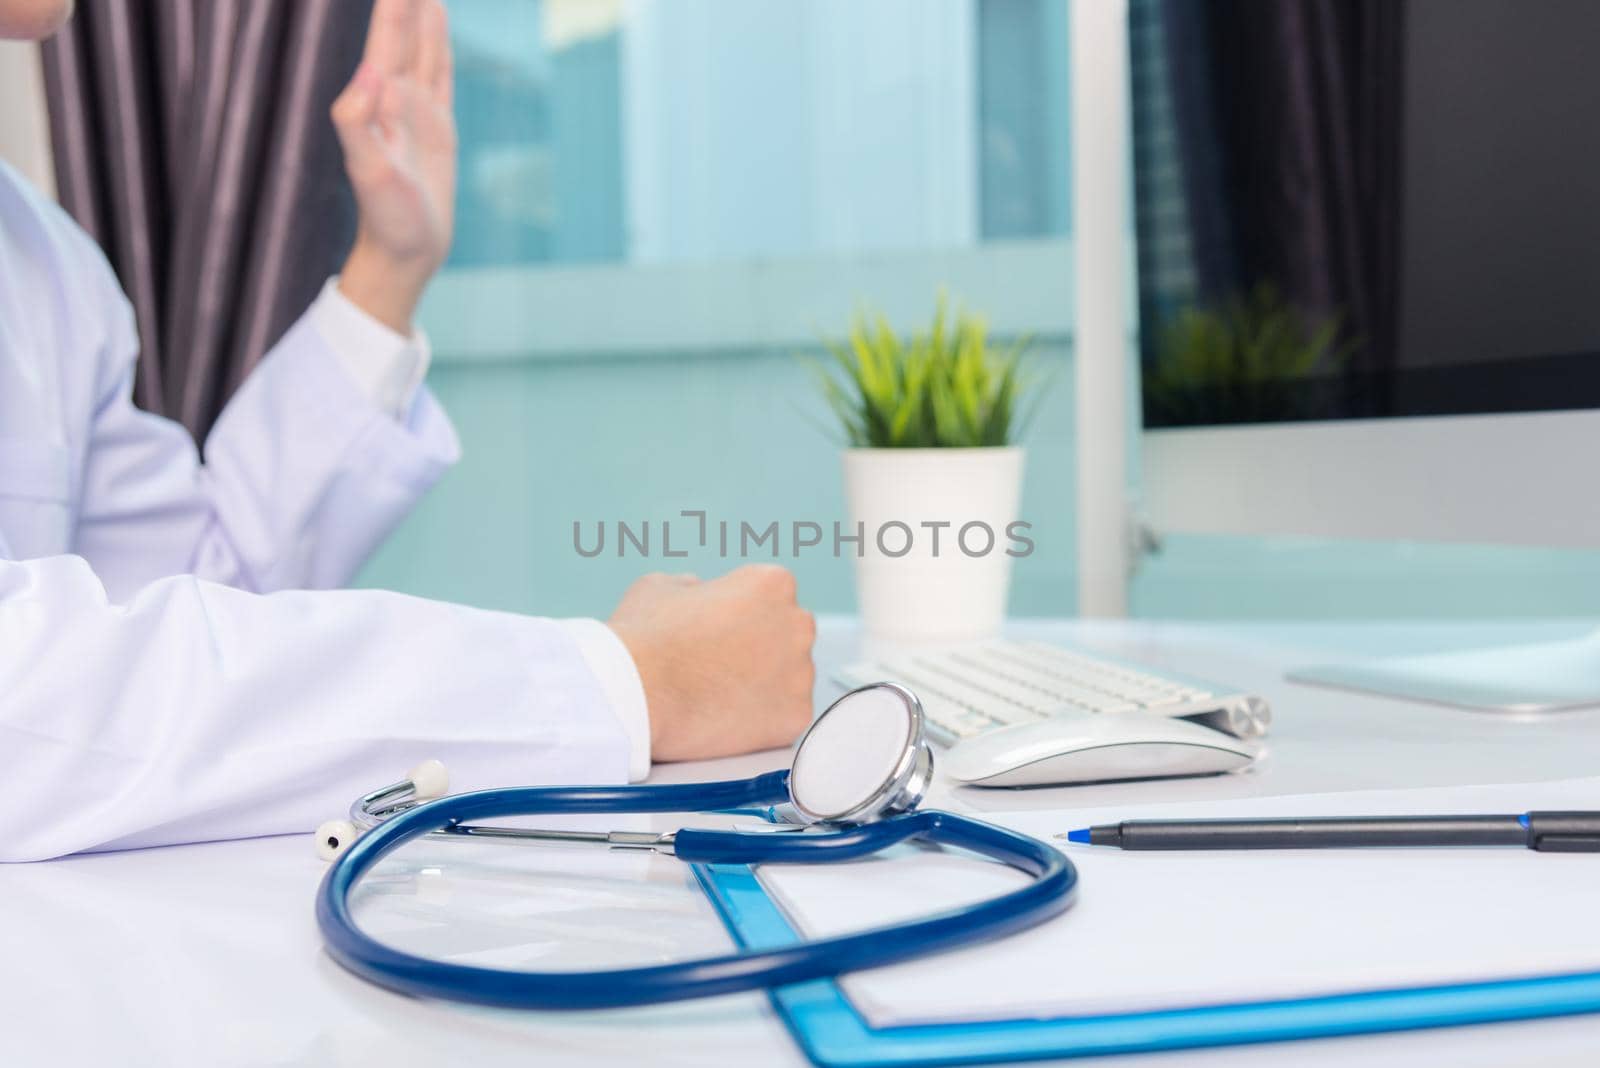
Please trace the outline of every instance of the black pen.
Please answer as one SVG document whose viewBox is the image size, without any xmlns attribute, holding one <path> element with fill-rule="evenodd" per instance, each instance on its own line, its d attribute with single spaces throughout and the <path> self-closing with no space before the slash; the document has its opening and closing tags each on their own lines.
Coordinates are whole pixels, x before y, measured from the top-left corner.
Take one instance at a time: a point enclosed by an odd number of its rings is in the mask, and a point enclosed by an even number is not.
<svg viewBox="0 0 1600 1068">
<path fill-rule="evenodd" d="M 1600 811 L 1557 811 L 1504 815 L 1276 818 L 1201 820 L 1135 820 L 1068 831 L 1063 837 L 1072 842 L 1119 847 L 1125 850 L 1187 850 L 1463 846 L 1521 846 L 1540 851 L 1567 852 L 1600 852 Z"/>
</svg>

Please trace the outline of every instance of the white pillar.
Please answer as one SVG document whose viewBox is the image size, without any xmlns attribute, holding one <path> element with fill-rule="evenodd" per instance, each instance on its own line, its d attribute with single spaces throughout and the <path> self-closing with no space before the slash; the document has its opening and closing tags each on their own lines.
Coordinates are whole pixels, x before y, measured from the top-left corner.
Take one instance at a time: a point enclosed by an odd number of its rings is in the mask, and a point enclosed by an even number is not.
<svg viewBox="0 0 1600 1068">
<path fill-rule="evenodd" d="M 1125 0 L 1072 0 L 1070 35 L 1075 326 L 1078 572 L 1080 613 L 1085 616 L 1124 616 L 1127 610 L 1128 551 L 1127 520 L 1127 466 L 1128 278 L 1129 107 L 1127 9 Z"/>
</svg>

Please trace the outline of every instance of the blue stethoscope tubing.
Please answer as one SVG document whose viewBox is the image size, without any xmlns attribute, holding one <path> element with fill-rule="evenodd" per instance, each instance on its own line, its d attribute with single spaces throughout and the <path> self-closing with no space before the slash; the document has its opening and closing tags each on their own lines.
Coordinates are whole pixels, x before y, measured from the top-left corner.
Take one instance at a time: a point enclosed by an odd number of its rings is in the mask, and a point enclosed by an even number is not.
<svg viewBox="0 0 1600 1068">
<path fill-rule="evenodd" d="M 460 964 L 412 955 L 381 943 L 360 930 L 351 913 L 350 894 L 364 874 L 389 852 L 432 831 L 474 821 L 515 816 L 588 813 L 713 811 L 780 803 L 789 798 L 787 769 L 743 780 L 698 784 L 608 787 L 535 787 L 484 790 L 441 797 L 391 817 L 360 838 L 333 862 L 319 888 L 315 915 L 329 953 L 343 967 L 372 982 L 402 993 L 501 1007 L 564 1010 L 636 1006 L 781 986 L 904 961 L 1002 937 L 1041 923 L 1069 907 L 1079 877 L 1072 863 L 1056 849 L 1031 837 L 948 812 L 923 810 L 841 830 L 785 834 L 685 828 L 676 833 L 673 851 L 681 861 L 712 864 L 847 862 L 913 839 L 967 850 L 1025 872 L 1033 879 L 1023 887 L 974 904 L 901 924 L 773 948 L 643 967 L 581 972 L 530 972 Z"/>
</svg>

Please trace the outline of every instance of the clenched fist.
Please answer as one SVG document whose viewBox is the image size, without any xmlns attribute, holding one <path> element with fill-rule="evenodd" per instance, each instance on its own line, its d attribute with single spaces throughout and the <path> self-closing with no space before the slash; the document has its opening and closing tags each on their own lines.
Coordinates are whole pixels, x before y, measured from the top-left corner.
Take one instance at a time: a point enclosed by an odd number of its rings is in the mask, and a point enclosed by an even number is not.
<svg viewBox="0 0 1600 1068">
<path fill-rule="evenodd" d="M 797 604 L 795 579 L 789 571 L 776 565 L 749 565 L 705 583 L 691 576 L 647 575 L 631 585 L 608 623 L 631 653 L 644 685 L 651 723 L 653 760 L 666 761 L 710 758 L 790 745 L 809 724 L 812 712 L 814 617 Z"/>
</svg>

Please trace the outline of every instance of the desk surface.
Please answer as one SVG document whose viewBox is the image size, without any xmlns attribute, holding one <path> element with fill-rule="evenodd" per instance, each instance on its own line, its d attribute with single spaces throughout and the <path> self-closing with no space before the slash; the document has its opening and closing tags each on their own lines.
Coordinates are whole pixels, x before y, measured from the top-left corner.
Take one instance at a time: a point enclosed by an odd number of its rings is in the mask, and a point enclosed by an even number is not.
<svg viewBox="0 0 1600 1068">
<path fill-rule="evenodd" d="M 80 857 L 36 865 L 0 866 L 0 1005 L 0 1064 L 375 1065 L 623 1064 L 805 1063 L 759 994 L 689 1005 L 587 1014 L 523 1014 L 409 1000 L 378 990 L 344 973 L 323 955 L 311 913 L 312 894 L 323 870 L 303 836 Z M 1270 759 L 1253 773 L 1219 778 L 1028 791 L 983 791 L 937 784 L 932 802 L 974 812 L 1410 786 L 1527 781 L 1593 774 L 1600 747 L 1600 711 L 1529 722 L 1291 685 L 1282 676 L 1291 667 L 1344 655 L 1422 651 L 1574 636 L 1586 628 L 1576 624 L 1264 624 L 1216 626 L 1130 622 L 1038 622 L 1017 624 L 1017 635 L 1071 642 L 1094 650 L 1256 690 L 1271 699 L 1276 715 Z M 1580 1018 L 1312 1042 L 1105 1060 L 1120 1065 L 1244 1066 L 1345 1064 L 1593 1065 L 1600 1054 L 1600 1022 Z M 783 765 L 786 753 L 769 753 L 720 762 L 659 768 L 659 781 L 725 778 Z M 817 652 L 823 671 L 852 657 L 857 634 L 846 620 L 825 621 Z M 651 878 L 675 879 L 667 859 L 650 867 Z"/>
</svg>

